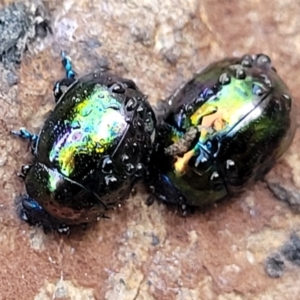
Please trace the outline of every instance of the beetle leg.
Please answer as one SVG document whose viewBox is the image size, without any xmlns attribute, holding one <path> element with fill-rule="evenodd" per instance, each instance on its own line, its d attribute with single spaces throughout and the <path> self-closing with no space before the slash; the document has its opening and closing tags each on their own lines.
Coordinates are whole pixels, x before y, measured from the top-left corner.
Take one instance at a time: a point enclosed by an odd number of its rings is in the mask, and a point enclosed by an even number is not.
<svg viewBox="0 0 300 300">
<path fill-rule="evenodd" d="M 38 137 L 38 135 L 30 133 L 31 132 L 27 131 L 28 130 L 22 127 L 19 131 L 14 131 L 16 130 L 11 131 L 12 134 L 20 137 L 20 138 L 29 140 L 34 143 L 37 141 Z"/>
<path fill-rule="evenodd" d="M 31 225 L 39 225 L 43 227 L 44 231 L 48 232 L 54 230 L 56 230 L 61 233 L 65 233 L 68 234 L 69 232 L 69 227 L 65 225 L 60 223 L 55 219 L 48 214 L 36 201 L 28 196 L 25 196 L 22 200 L 20 209 L 19 210 L 19 214 L 21 219 L 27 222 Z"/>
<path fill-rule="evenodd" d="M 55 102 L 57 102 L 63 93 L 62 87 L 67 87 L 71 85 L 76 79 L 75 78 L 75 73 L 72 66 L 71 60 L 66 54 L 63 50 L 61 54 L 62 58 L 62 64 L 64 68 L 66 73 L 66 77 L 61 80 L 57 81 L 54 86 L 53 91 L 55 99 Z"/>
<path fill-rule="evenodd" d="M 64 51 L 61 52 L 62 60 L 62 64 L 66 72 L 66 76 L 67 78 L 71 78 L 75 79 L 75 72 L 73 70 L 71 59 L 68 57 Z"/>
<path fill-rule="evenodd" d="M 65 89 L 66 88 L 72 84 L 75 80 L 75 78 L 71 78 L 65 77 L 67 78 L 63 78 L 63 79 L 56 82 L 53 88 L 53 93 L 55 98 L 55 102 L 59 102 L 58 101 L 62 95 L 64 91 L 63 88 Z"/>
<path fill-rule="evenodd" d="M 11 131 L 12 134 L 19 137 L 23 139 L 29 140 L 32 144 L 31 149 L 32 154 L 34 155 L 35 150 L 38 138 L 38 135 L 30 133 L 28 130 L 22 127 L 19 131 L 14 131 L 16 130 Z M 21 175 L 20 177 L 22 177 Z"/>
<path fill-rule="evenodd" d="M 25 179 L 32 165 L 23 165 L 21 168 L 21 172 L 17 173 L 17 176 L 23 179 Z"/>
</svg>

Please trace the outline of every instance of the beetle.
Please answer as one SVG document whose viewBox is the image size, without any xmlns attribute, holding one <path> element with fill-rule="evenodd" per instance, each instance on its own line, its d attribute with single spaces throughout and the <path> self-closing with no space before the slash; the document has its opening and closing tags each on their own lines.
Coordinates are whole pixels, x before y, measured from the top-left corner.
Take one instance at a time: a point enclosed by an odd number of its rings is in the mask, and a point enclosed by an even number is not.
<svg viewBox="0 0 300 300">
<path fill-rule="evenodd" d="M 189 81 L 178 88 L 172 96 L 160 102 L 156 109 L 158 123 L 156 145 L 156 149 L 153 154 L 151 177 L 148 183 L 155 196 L 163 201 L 180 205 L 184 209 L 189 206 L 206 206 L 214 203 L 229 196 L 237 195 L 253 185 L 258 180 L 262 179 L 287 149 L 293 140 L 296 126 L 295 119 L 295 108 L 289 90 L 277 73 L 268 56 L 263 54 L 233 58 L 228 58 L 215 62 L 196 74 Z"/>
<path fill-rule="evenodd" d="M 70 59 L 62 52 L 62 62 L 66 72 L 66 77 L 56 83 L 54 87 L 54 94 L 56 106 L 47 119 L 38 135 L 32 134 L 24 128 L 11 133 L 32 142 L 33 161 L 31 165 L 24 165 L 19 175 L 24 178 L 27 194 L 21 200 L 20 217 L 32 225 L 40 224 L 45 228 L 57 229 L 62 232 L 68 231 L 70 225 L 86 224 L 96 220 L 105 214 L 108 209 L 112 209 L 127 198 L 136 179 L 142 177 L 147 170 L 147 166 L 151 153 L 155 135 L 156 121 L 154 113 L 146 97 L 139 89 L 133 81 L 116 76 L 105 71 L 95 72 L 76 79 Z"/>
</svg>

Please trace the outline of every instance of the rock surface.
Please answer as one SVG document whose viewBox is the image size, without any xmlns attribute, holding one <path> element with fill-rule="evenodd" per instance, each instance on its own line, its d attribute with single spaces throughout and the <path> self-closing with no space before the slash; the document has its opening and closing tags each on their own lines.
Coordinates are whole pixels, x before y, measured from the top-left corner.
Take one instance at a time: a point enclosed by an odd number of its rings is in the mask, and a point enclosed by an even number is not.
<svg viewBox="0 0 300 300">
<path fill-rule="evenodd" d="M 151 104 L 167 96 L 181 83 L 210 62 L 229 56 L 263 52 L 270 56 L 280 75 L 290 88 L 298 107 L 300 101 L 299 80 L 300 58 L 300 5 L 294 0 L 274 0 L 271 4 L 265 1 L 175 0 L 130 0 L 126 1 L 90 0 L 47 1 L 53 33 L 30 44 L 20 66 L 8 71 L 0 64 L 0 174 L 2 186 L 0 197 L 0 283 L 0 299 L 19 300 L 78 299 L 150 299 L 201 299 L 205 300 L 274 299 L 299 299 L 300 291 L 299 243 L 300 223 L 299 209 L 291 209 L 289 194 L 299 200 L 300 183 L 299 132 L 287 154 L 270 173 L 267 178 L 273 188 L 271 193 L 267 184 L 261 182 L 240 197 L 220 204 L 216 207 L 184 218 L 173 208 L 157 202 L 150 206 L 144 204 L 147 197 L 142 187 L 119 209 L 110 213 L 110 219 L 103 219 L 86 231 L 73 233 L 69 236 L 46 235 L 38 228 L 29 227 L 16 216 L 14 200 L 24 191 L 24 186 L 15 174 L 31 158 L 26 143 L 10 136 L 8 131 L 24 126 L 37 133 L 48 112 L 53 108 L 52 85 L 64 75 L 60 62 L 60 52 L 63 48 L 71 56 L 77 73 L 83 74 L 107 64 L 115 73 L 133 79 L 149 97 Z M 12 2 L 5 0 L 0 3 L 0 9 Z M 274 192 L 282 201 L 275 198 Z"/>
</svg>

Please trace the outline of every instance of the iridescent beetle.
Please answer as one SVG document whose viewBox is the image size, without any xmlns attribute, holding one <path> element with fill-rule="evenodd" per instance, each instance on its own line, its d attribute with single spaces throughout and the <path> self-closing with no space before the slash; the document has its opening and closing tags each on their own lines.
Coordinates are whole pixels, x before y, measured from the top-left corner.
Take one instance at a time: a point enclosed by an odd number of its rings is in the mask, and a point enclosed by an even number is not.
<svg viewBox="0 0 300 300">
<path fill-rule="evenodd" d="M 121 78 L 105 72 L 96 72 L 82 77 L 76 80 L 70 61 L 63 52 L 63 64 L 66 70 L 67 77 L 55 84 L 54 91 L 55 99 L 57 103 L 53 111 L 45 122 L 39 135 L 31 134 L 24 128 L 19 131 L 13 131 L 14 134 L 33 142 L 33 150 L 34 160 L 31 166 L 23 166 L 20 176 L 24 178 L 27 192 L 27 196 L 23 197 L 20 213 L 22 218 L 32 224 L 41 224 L 46 228 L 55 228 L 62 231 L 68 229 L 68 225 L 87 223 L 91 222 L 104 215 L 105 211 L 114 207 L 128 197 L 135 179 L 144 175 L 150 156 L 155 133 L 156 122 L 154 114 L 144 95 L 140 91 L 133 81 Z M 63 86 L 67 87 L 66 92 L 61 91 Z"/>
<path fill-rule="evenodd" d="M 251 56 L 247 55 L 240 58 L 229 58 L 213 63 L 197 74 L 189 81 L 183 85 L 169 98 L 158 106 L 157 113 L 159 123 L 156 150 L 153 157 L 151 182 L 154 193 L 161 200 L 181 205 L 202 206 L 216 202 L 230 195 L 235 195 L 259 180 L 270 170 L 291 144 L 295 131 L 295 109 L 288 89 L 274 69 L 268 56 L 261 54 Z"/>
</svg>

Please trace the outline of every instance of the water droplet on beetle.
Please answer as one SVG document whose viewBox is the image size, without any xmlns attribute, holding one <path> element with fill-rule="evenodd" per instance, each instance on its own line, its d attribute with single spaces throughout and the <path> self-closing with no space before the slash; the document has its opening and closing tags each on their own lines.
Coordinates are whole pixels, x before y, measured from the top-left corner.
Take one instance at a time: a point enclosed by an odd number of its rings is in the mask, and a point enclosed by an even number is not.
<svg viewBox="0 0 300 300">
<path fill-rule="evenodd" d="M 254 83 L 252 86 L 252 93 L 257 96 L 260 97 L 261 97 L 267 93 L 268 91 L 267 87 L 265 86 L 260 86 Z"/>
<path fill-rule="evenodd" d="M 267 86 L 271 88 L 272 86 L 272 84 L 270 78 L 265 74 L 261 74 L 262 75 L 260 75 L 262 79 L 263 77 L 264 82 Z"/>
<path fill-rule="evenodd" d="M 71 124 L 71 128 L 73 129 L 77 129 L 81 128 L 81 126 L 79 122 L 80 121 L 74 120 Z"/>
<path fill-rule="evenodd" d="M 242 66 L 250 68 L 251 67 L 252 67 L 253 60 L 252 59 L 250 55 L 245 55 L 242 59 L 241 64 Z"/>
<path fill-rule="evenodd" d="M 231 82 L 231 78 L 229 74 L 228 73 L 224 73 L 220 75 L 219 79 L 219 83 L 223 85 L 229 84 Z"/>
<path fill-rule="evenodd" d="M 192 113 L 194 109 L 193 110 L 193 105 L 191 104 L 189 104 L 184 107 L 184 111 L 188 113 Z"/>
<path fill-rule="evenodd" d="M 117 178 L 115 176 L 111 175 L 106 175 L 104 179 L 107 186 L 112 185 L 110 184 L 115 183 L 117 182 Z"/>
<path fill-rule="evenodd" d="M 290 111 L 291 110 L 292 102 L 291 102 L 292 100 L 290 96 L 286 94 L 282 94 L 282 97 L 284 101 L 285 106 L 287 111 Z"/>
<path fill-rule="evenodd" d="M 242 67 L 238 67 L 236 71 L 236 78 L 239 79 L 245 79 L 246 75 L 245 69 Z"/>
<path fill-rule="evenodd" d="M 133 164 L 129 163 L 128 164 L 127 163 L 125 167 L 127 172 L 130 173 L 135 169 Z"/>
<path fill-rule="evenodd" d="M 226 169 L 229 169 L 235 165 L 235 162 L 232 160 L 228 159 L 226 162 Z"/>
<path fill-rule="evenodd" d="M 136 171 L 135 176 L 137 177 L 141 177 L 143 175 L 144 171 L 143 165 L 140 163 L 139 162 L 136 166 Z"/>
<path fill-rule="evenodd" d="M 201 92 L 200 97 L 204 97 L 202 98 L 207 99 L 214 95 L 213 91 L 209 88 L 206 88 Z"/>
<path fill-rule="evenodd" d="M 214 180 L 218 178 L 219 178 L 219 176 L 218 172 L 214 171 L 211 176 L 210 179 L 210 180 Z"/>
<path fill-rule="evenodd" d="M 129 159 L 129 156 L 127 154 L 123 154 L 121 158 L 122 163 L 126 163 Z"/>
<path fill-rule="evenodd" d="M 264 54 L 258 54 L 256 57 L 256 63 L 259 65 L 271 65 L 271 61 L 270 57 Z"/>
<path fill-rule="evenodd" d="M 91 114 L 92 110 L 92 108 L 88 108 L 90 109 L 83 109 L 79 112 L 81 116 L 86 117 L 90 114 Z"/>
<path fill-rule="evenodd" d="M 274 101 L 276 105 L 276 109 L 279 111 L 283 110 L 282 109 L 281 101 L 279 99 L 275 99 Z"/>
<path fill-rule="evenodd" d="M 104 158 L 102 162 L 102 171 L 105 173 L 111 173 L 113 169 L 113 163 L 109 156 L 108 156 Z"/>
<path fill-rule="evenodd" d="M 201 103 L 205 101 L 206 100 L 202 97 L 200 96 L 196 98 L 195 101 L 194 101 L 196 105 Z"/>
<path fill-rule="evenodd" d="M 139 105 L 138 109 L 137 107 L 137 112 L 140 113 L 144 111 L 144 106 L 143 105 Z"/>
<path fill-rule="evenodd" d="M 137 102 L 135 98 L 130 98 L 125 102 L 125 106 L 127 110 L 127 111 L 131 111 L 136 107 L 137 103 Z"/>
<path fill-rule="evenodd" d="M 122 94 L 126 92 L 125 91 L 124 87 L 117 83 L 113 84 L 110 88 L 111 91 L 118 94 Z"/>
<path fill-rule="evenodd" d="M 282 94 L 282 96 L 285 100 L 289 100 L 290 102 L 291 98 L 290 96 L 286 94 Z"/>
</svg>

